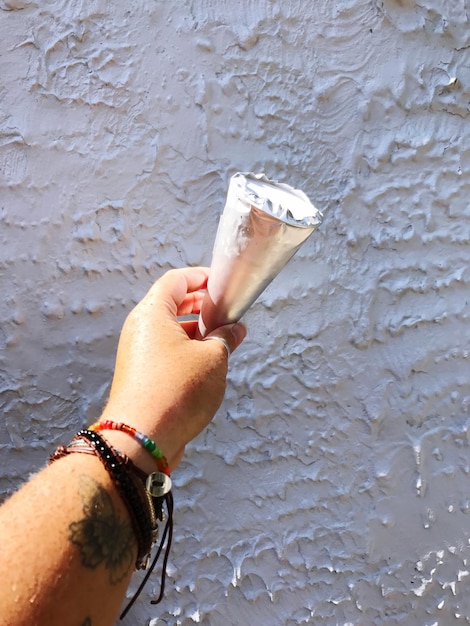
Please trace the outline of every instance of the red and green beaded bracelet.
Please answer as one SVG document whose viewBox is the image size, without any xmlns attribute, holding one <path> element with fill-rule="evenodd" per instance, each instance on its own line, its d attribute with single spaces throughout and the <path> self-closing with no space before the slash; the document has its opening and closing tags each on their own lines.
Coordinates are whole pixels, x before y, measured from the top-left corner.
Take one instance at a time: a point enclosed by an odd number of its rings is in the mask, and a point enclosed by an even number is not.
<svg viewBox="0 0 470 626">
<path fill-rule="evenodd" d="M 121 422 L 115 422 L 111 420 L 101 420 L 103 421 L 98 421 L 89 427 L 89 430 L 99 432 L 105 430 L 117 430 L 126 433 L 132 437 L 156 459 L 158 470 L 169 476 L 170 475 L 170 471 L 168 463 L 162 451 L 158 447 L 156 443 L 146 435 L 138 431 L 133 427 Z"/>
</svg>

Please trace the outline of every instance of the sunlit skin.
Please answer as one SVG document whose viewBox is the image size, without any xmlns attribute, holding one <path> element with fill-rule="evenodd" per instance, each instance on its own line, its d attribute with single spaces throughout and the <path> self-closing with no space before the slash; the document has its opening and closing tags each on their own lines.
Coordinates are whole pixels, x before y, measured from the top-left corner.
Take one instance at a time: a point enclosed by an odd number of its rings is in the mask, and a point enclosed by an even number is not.
<svg viewBox="0 0 470 626">
<path fill-rule="evenodd" d="M 137 551 L 127 510 L 103 465 L 97 457 L 86 454 L 70 454 L 48 466 L 27 483 L 0 508 L 0 524 L 2 540 L 2 558 L 0 562 L 0 626 L 111 626 L 115 621 L 133 570 Z M 221 341 L 201 341 L 196 339 L 197 321 L 179 322 L 178 317 L 199 313 L 208 277 L 208 268 L 186 268 L 169 272 L 159 279 L 126 319 L 119 341 L 114 374 L 109 399 L 101 418 L 125 422 L 157 441 L 173 471 L 180 461 L 186 445 L 206 427 L 218 409 L 224 396 L 228 364 L 228 352 Z M 154 459 L 133 438 L 120 431 L 106 432 L 106 439 L 148 473 L 155 471 Z M 224 339 L 233 352 L 246 336 L 246 328 L 240 323 L 219 328 L 213 334 Z"/>
</svg>

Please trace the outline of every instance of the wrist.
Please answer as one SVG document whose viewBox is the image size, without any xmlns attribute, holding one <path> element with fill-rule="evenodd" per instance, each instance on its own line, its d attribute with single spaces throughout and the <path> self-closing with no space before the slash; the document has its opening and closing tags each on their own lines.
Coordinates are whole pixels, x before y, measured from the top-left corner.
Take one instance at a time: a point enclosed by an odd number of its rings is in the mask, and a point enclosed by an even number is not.
<svg viewBox="0 0 470 626">
<path fill-rule="evenodd" d="M 184 419 L 183 412 L 176 403 L 171 404 L 155 402 L 151 405 L 147 402 L 129 402 L 128 397 L 122 398 L 116 394 L 112 394 L 98 421 L 110 420 L 116 422 L 123 422 L 153 440 L 165 457 L 171 470 L 175 469 L 181 459 L 185 445 L 190 438 L 185 439 L 186 433 L 183 424 L 188 420 Z M 154 463 L 150 453 L 138 443 L 124 433 L 107 430 L 102 432 L 105 437 L 118 434 L 123 446 L 123 452 L 129 455 L 132 460 L 138 463 L 138 459 L 142 459 L 147 468 L 150 458 L 150 464 Z M 118 441 L 116 437 L 116 447 L 119 448 Z"/>
<path fill-rule="evenodd" d="M 51 463 L 75 453 L 97 456 L 127 510 L 138 546 L 137 560 L 135 564 L 137 569 L 147 569 L 150 562 L 151 553 L 158 536 L 157 522 L 165 519 L 162 506 L 165 502 L 168 515 L 161 541 L 152 565 L 138 590 L 122 614 L 121 619 L 131 607 L 151 573 L 167 538 L 159 598 L 152 602 L 157 603 L 162 599 L 164 591 L 166 567 L 171 541 L 173 524 L 172 520 L 173 502 L 171 491 L 171 479 L 160 471 L 149 472 L 149 476 L 134 464 L 129 457 L 116 449 L 97 431 L 102 429 L 118 427 L 122 434 L 135 434 L 135 430 L 122 423 L 115 423 L 107 420 L 98 422 L 88 429 L 81 429 L 68 446 L 61 445 L 50 457 Z M 149 446 L 147 437 L 143 438 L 146 448 L 155 451 L 155 444 Z M 161 462 L 161 456 L 157 455 Z"/>
<path fill-rule="evenodd" d="M 112 410 L 104 412 L 100 419 L 89 427 L 93 431 L 99 432 L 125 454 L 148 475 L 157 471 L 170 475 L 170 469 L 174 468 L 179 460 L 181 455 L 176 458 L 175 454 L 170 455 L 170 461 L 167 460 L 166 451 L 169 447 L 165 438 L 163 451 L 158 438 L 158 443 L 149 436 L 147 430 L 143 431 L 137 428 L 127 412 L 126 422 L 121 421 L 119 417 L 124 413 Z"/>
<path fill-rule="evenodd" d="M 121 453 L 129 457 L 134 464 L 140 469 L 147 474 L 154 472 L 158 469 L 157 468 L 154 460 L 148 452 L 139 445 L 140 444 L 125 433 L 117 430 L 107 430 L 102 432 L 103 437 L 117 450 Z"/>
</svg>

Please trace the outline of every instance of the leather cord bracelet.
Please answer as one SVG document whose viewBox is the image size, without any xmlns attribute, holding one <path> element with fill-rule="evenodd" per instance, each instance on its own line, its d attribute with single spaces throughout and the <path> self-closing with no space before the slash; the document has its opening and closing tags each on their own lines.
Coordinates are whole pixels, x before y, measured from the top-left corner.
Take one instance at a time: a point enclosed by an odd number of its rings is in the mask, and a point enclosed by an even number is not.
<svg viewBox="0 0 470 626">
<path fill-rule="evenodd" d="M 147 491 L 135 473 L 135 466 L 128 457 L 117 452 L 100 434 L 82 428 L 68 447 L 61 447 L 52 455 L 51 460 L 55 460 L 66 454 L 84 451 L 83 442 L 88 443 L 91 450 L 100 459 L 122 499 L 128 511 L 135 534 L 138 546 L 138 553 L 136 563 L 136 569 L 146 569 L 149 563 L 151 550 L 156 541 L 158 529 L 153 504 Z"/>
<path fill-rule="evenodd" d="M 124 618 L 137 599 L 155 568 L 166 541 L 166 545 L 163 561 L 159 596 L 150 602 L 155 605 L 163 599 L 166 579 L 166 569 L 173 536 L 173 497 L 171 491 L 171 479 L 165 473 L 157 472 L 148 475 L 137 467 L 128 457 L 114 449 L 99 433 L 86 429 L 81 429 L 68 446 L 59 446 L 49 459 L 51 463 L 71 453 L 84 453 L 97 456 L 103 464 L 127 509 L 134 529 L 138 547 L 138 553 L 136 561 L 136 569 L 147 569 L 150 561 L 152 549 L 158 539 L 158 530 L 157 521 L 164 521 L 163 504 L 166 503 L 167 515 L 165 526 L 156 553 L 148 570 L 137 590 L 122 613 L 120 619 Z"/>
</svg>

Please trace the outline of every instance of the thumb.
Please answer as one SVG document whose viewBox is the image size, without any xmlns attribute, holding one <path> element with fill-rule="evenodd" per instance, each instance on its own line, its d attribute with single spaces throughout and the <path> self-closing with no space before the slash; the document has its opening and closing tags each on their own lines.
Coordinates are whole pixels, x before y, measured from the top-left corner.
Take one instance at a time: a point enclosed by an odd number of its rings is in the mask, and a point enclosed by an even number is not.
<svg viewBox="0 0 470 626">
<path fill-rule="evenodd" d="M 238 322 L 236 323 L 223 326 L 216 329 L 203 338 L 203 341 L 210 340 L 214 340 L 224 345 L 228 356 L 240 345 L 246 336 L 247 330 L 243 323 Z"/>
</svg>

